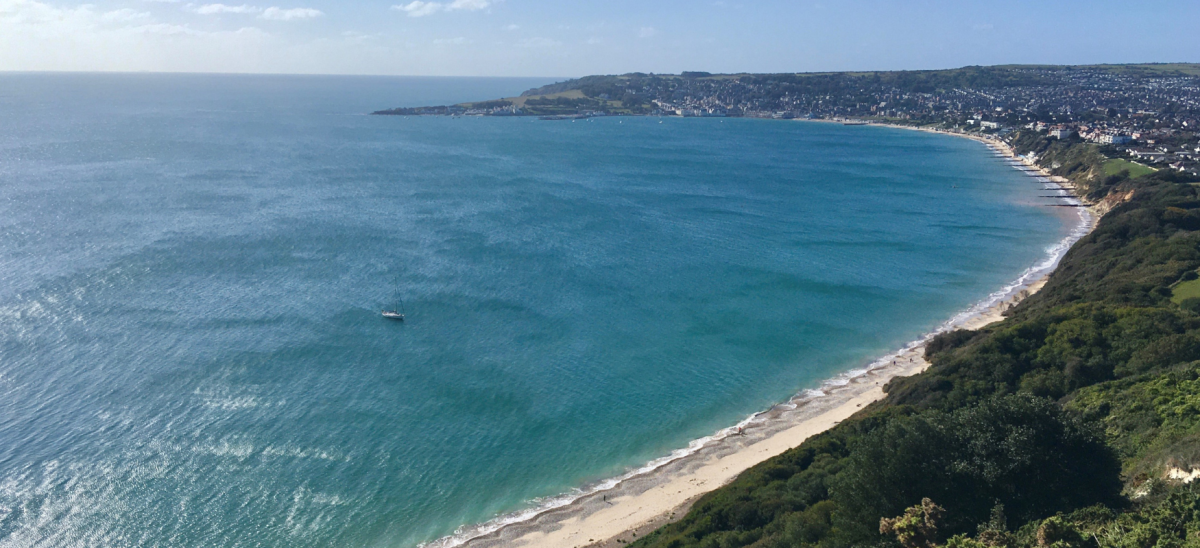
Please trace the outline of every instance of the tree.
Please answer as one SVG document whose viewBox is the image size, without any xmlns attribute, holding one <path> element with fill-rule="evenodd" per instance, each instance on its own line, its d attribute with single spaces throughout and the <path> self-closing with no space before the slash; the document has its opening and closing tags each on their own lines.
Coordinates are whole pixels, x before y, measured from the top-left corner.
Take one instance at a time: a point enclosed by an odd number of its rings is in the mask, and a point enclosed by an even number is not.
<svg viewBox="0 0 1200 548">
<path fill-rule="evenodd" d="M 856 523 L 870 523 L 882 516 L 895 515 L 914 501 L 929 498 L 941 501 L 949 513 L 941 526 L 946 535 L 974 532 L 976 524 L 986 522 L 998 502 L 1012 518 L 1025 522 L 1099 503 L 1118 503 L 1120 490 L 1119 463 L 1112 450 L 1103 444 L 1094 432 L 1064 413 L 1054 402 L 1029 395 L 1007 395 L 951 413 L 933 411 L 896 419 L 860 439 L 852 449 L 848 464 L 834 481 L 833 498 L 841 509 L 838 514 L 841 530 L 854 531 Z M 866 533 L 860 525 L 856 534 L 865 539 Z"/>
<path fill-rule="evenodd" d="M 938 532 L 938 526 L 946 511 L 928 498 L 923 498 L 920 504 L 908 508 L 901 516 L 894 518 L 880 518 L 879 531 L 881 535 L 894 535 L 904 548 L 935 548 Z"/>
</svg>

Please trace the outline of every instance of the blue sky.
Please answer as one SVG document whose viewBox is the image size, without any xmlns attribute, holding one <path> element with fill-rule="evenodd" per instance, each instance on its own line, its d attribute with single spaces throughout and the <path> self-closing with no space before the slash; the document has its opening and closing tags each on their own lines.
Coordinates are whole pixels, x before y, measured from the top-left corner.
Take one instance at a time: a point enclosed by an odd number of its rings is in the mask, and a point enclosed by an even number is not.
<svg viewBox="0 0 1200 548">
<path fill-rule="evenodd" d="M 1036 63 L 1059 64 L 1200 61 L 1200 1 L 918 2 L 850 1 L 845 2 L 613 0 L 598 2 L 526 0 L 226 0 L 220 3 L 179 0 L 0 0 L 0 70 L 139 71 L 511 76 L 578 76 L 597 73 L 706 71 L 717 72 L 775 72 L 947 68 L 973 64 Z"/>
</svg>

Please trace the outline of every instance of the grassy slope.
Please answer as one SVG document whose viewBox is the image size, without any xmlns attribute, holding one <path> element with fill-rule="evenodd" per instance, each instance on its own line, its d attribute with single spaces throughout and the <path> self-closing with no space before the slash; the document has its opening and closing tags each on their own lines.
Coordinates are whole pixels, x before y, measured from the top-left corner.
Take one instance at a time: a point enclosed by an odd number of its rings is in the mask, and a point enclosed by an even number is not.
<svg viewBox="0 0 1200 548">
<path fill-rule="evenodd" d="M 952 523 L 943 532 L 975 533 L 971 524 L 989 521 L 984 507 L 997 500 L 1009 507 L 1009 546 L 1036 545 L 1038 530 L 1060 531 L 1067 546 L 1095 545 L 1110 537 L 1126 546 L 1151 546 L 1200 529 L 1200 495 L 1163 478 L 1168 468 L 1200 466 L 1200 384 L 1200 314 L 1171 303 L 1171 286 L 1200 266 L 1200 199 L 1195 188 L 1159 173 L 1134 180 L 1102 175 L 1102 159 L 1089 145 L 1052 142 L 1030 135 L 1017 138 L 1021 151 L 1036 150 L 1093 196 L 1133 196 L 1102 219 L 1096 230 L 1073 247 L 1044 290 L 1019 305 L 1007 320 L 977 332 L 956 332 L 936 338 L 927 351 L 933 365 L 926 373 L 889 382 L 887 399 L 801 446 L 752 469 L 727 486 L 703 497 L 683 519 L 662 528 L 636 543 L 638 547 L 703 548 L 886 545 L 896 542 L 877 533 L 878 518 L 894 516 L 926 495 L 940 498 Z M 1009 428 L 1014 412 L 994 412 L 975 424 L 960 417 L 991 405 L 1003 394 L 1016 394 L 1066 410 L 1056 419 L 1053 411 L 1023 411 L 1037 424 L 1062 424 L 1058 431 L 1095 431 L 1108 449 L 1072 453 L 1065 434 L 1020 442 L 1029 426 L 1012 426 L 1006 435 L 970 432 Z M 1043 485 L 1087 467 L 1094 471 L 1072 479 L 1071 487 L 1056 489 L 1077 498 L 1031 497 Z M 1054 466 L 1028 464 L 1060 453 L 1069 464 L 1047 478 L 1035 477 Z M 1124 494 L 1151 493 L 1131 503 L 1112 498 L 1108 484 L 1124 485 Z M 1119 466 L 1105 466 L 1106 450 L 1119 460 Z M 1043 522 L 1060 512 L 1068 512 L 1059 524 Z M 947 432 L 965 432 L 966 441 L 954 442 Z M 1069 535 L 1081 532 L 1092 535 L 1087 543 Z M 999 471 L 1026 469 L 1025 473 L 1007 476 Z"/>
<path fill-rule="evenodd" d="M 1185 299 L 1194 298 L 1200 298 L 1200 280 L 1181 281 L 1172 288 L 1172 301 L 1176 304 L 1182 303 Z"/>
<path fill-rule="evenodd" d="M 694 78 L 698 80 L 759 79 L 825 80 L 846 78 L 857 79 L 880 79 L 902 83 L 909 83 L 916 79 L 927 79 L 940 85 L 953 87 L 970 83 L 977 83 L 988 87 L 1025 82 L 1010 72 L 1014 69 L 1056 69 L 1063 70 L 1086 69 L 1101 70 L 1115 73 L 1134 74 L 1152 77 L 1167 77 L 1179 75 L 1200 76 L 1200 63 L 1169 63 L 1162 64 L 1095 65 L 1077 66 L 1055 65 L 1015 65 L 971 66 L 952 69 L 900 71 L 818 72 L 766 74 L 736 73 L 732 74 L 715 74 Z M 526 91 L 528 95 L 551 95 L 568 90 L 577 90 L 599 85 L 636 79 L 655 79 L 667 81 L 683 80 L 684 76 L 668 74 L 626 74 L 622 75 L 594 75 L 565 81 Z"/>
<path fill-rule="evenodd" d="M 999 65 L 994 68 L 1007 68 L 1014 69 L 1027 68 L 1050 69 L 1062 69 L 1081 68 L 1102 70 L 1114 73 L 1137 73 L 1168 76 L 1175 74 L 1200 75 L 1200 63 L 1150 63 L 1148 64 L 1111 64 L 1089 65 L 1019 65 Z"/>
<path fill-rule="evenodd" d="M 584 93 L 576 88 L 564 91 L 558 91 L 553 93 L 525 95 L 500 99 L 524 110 L 526 114 L 543 115 L 566 114 L 575 114 L 581 106 L 619 114 L 629 113 L 620 100 L 593 101 L 586 97 Z M 539 104 L 530 104 L 539 102 L 559 100 L 563 99 L 586 102 L 586 105 L 574 104 L 569 105 Z M 484 105 L 489 102 L 480 102 L 476 103 L 464 103 L 457 105 L 468 109 L 475 108 L 479 105 Z"/>
<path fill-rule="evenodd" d="M 500 99 L 511 102 L 519 108 L 524 108 L 527 100 L 534 99 L 555 99 L 559 98 L 578 99 L 585 97 L 580 90 L 570 90 L 551 94 L 511 97 Z M 470 109 L 475 103 L 465 103 L 460 105 Z"/>
<path fill-rule="evenodd" d="M 1116 73 L 1131 72 L 1137 72 L 1168 76 L 1176 74 L 1195 76 L 1200 75 L 1200 64 L 1194 63 L 1155 63 L 1151 64 L 1106 65 L 1093 65 L 1092 67 L 1102 68 Z"/>
<path fill-rule="evenodd" d="M 1103 173 L 1106 175 L 1117 175 L 1124 171 L 1128 171 L 1129 177 L 1135 178 L 1153 173 L 1157 170 L 1141 164 L 1118 158 L 1108 160 L 1102 164 Z"/>
</svg>

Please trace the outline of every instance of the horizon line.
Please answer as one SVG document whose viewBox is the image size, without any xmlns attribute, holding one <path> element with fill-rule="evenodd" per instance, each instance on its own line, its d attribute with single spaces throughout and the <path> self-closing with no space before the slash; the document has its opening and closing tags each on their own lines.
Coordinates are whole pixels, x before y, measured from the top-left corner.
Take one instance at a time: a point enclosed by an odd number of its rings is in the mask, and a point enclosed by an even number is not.
<svg viewBox="0 0 1200 548">
<path fill-rule="evenodd" d="M 194 71 L 142 70 L 131 71 L 111 70 L 48 70 L 26 69 L 22 70 L 0 69 L 0 74 L 88 74 L 121 75 L 202 75 L 227 76 L 299 76 L 322 77 L 362 77 L 441 78 L 557 78 L 576 79 L 588 76 L 616 76 L 628 74 L 666 75 L 677 76 L 687 72 L 701 72 L 713 75 L 798 74 L 876 73 L 897 72 L 930 72 L 956 70 L 973 67 L 988 68 L 1021 67 L 1082 67 L 1107 66 L 1186 65 L 1200 65 L 1200 61 L 1149 61 L 1147 62 L 1114 63 L 1058 64 L 1036 63 L 1010 63 L 987 65 L 966 65 L 944 68 L 900 69 L 860 69 L 813 71 L 737 72 L 714 72 L 698 70 L 682 70 L 678 72 L 629 71 L 617 73 L 593 73 L 575 76 L 515 75 L 460 75 L 359 73 L 303 73 L 281 72 Z"/>
</svg>

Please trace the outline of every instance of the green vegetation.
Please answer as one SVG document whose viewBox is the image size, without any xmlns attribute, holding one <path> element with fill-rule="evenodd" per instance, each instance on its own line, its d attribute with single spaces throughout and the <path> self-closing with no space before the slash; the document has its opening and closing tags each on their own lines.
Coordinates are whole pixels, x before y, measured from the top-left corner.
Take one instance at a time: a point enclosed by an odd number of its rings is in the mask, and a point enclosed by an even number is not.
<svg viewBox="0 0 1200 548">
<path fill-rule="evenodd" d="M 1146 78 L 1200 75 L 1200 64 L 1173 64 L 1103 65 L 1079 66 L 1026 65 L 971 66 L 954 69 L 939 70 L 763 74 L 712 74 L 705 72 L 685 72 L 679 75 L 634 73 L 619 75 L 594 75 L 553 84 L 527 91 L 524 96 L 550 95 L 577 90 L 590 99 L 603 95 L 629 103 L 626 96 L 639 97 L 637 90 L 650 91 L 663 98 L 686 83 L 712 83 L 736 79 L 747 85 L 765 89 L 763 99 L 769 100 L 782 94 L 820 96 L 830 98 L 839 104 L 871 103 L 864 93 L 868 89 L 897 90 L 904 93 L 931 93 L 962 89 L 1000 89 L 1020 87 L 1063 85 L 1062 77 L 1083 70 Z"/>
<path fill-rule="evenodd" d="M 997 65 L 992 68 L 1019 69 L 1064 70 L 1078 70 L 1082 69 L 1097 70 L 1114 74 L 1131 74 L 1149 76 L 1193 76 L 1200 75 L 1200 64 L 1194 63 L 1143 63 L 1141 64 L 1110 64 L 1088 65 L 1039 65 L 1033 64 Z"/>
<path fill-rule="evenodd" d="M 524 95 L 517 97 L 506 99 L 512 102 L 519 107 L 525 107 L 527 101 L 532 100 L 558 99 L 562 98 L 569 99 L 581 99 L 586 96 L 580 90 L 568 90 L 560 92 L 538 95 Z"/>
<path fill-rule="evenodd" d="M 938 536 L 940 526 L 946 510 L 934 503 L 928 498 L 923 498 L 920 505 L 908 508 L 903 515 L 893 518 L 884 518 L 880 520 L 880 533 L 884 535 L 895 535 L 897 539 L 904 548 L 916 548 L 934 545 Z"/>
<path fill-rule="evenodd" d="M 629 92 L 630 88 L 659 91 L 675 89 L 685 81 L 708 82 L 727 80 L 735 78 L 748 85 L 771 88 L 771 96 L 790 93 L 830 95 L 842 97 L 851 102 L 866 100 L 860 97 L 863 87 L 883 87 L 908 92 L 923 93 L 960 88 L 1003 88 L 1007 87 L 1045 85 L 1051 82 L 1042 75 L 999 67 L 982 67 L 975 66 L 956 69 L 929 71 L 893 71 L 881 72 L 717 75 L 701 72 L 687 72 L 681 75 L 662 75 L 635 73 L 616 76 L 590 76 L 549 85 L 527 91 L 523 96 L 538 96 L 577 91 L 590 98 L 605 96 L 622 101 L 629 109 L 646 103 L 647 96 Z"/>
<path fill-rule="evenodd" d="M 514 108 L 481 108 L 479 103 L 432 107 L 396 108 L 374 113 L 396 115 L 468 114 L 506 116 L 520 115 L 547 116 L 610 114 L 621 115 L 692 115 L 790 119 L 801 118 L 877 120 L 904 125 L 933 125 L 940 129 L 1000 136 L 1018 128 L 1063 124 L 1096 141 L 1102 133 L 1138 134 L 1141 139 L 1166 149 L 1162 156 L 1178 169 L 1196 174 L 1196 164 L 1189 154 L 1179 152 L 1194 142 L 1200 109 L 1196 105 L 1200 64 L 1144 64 L 1134 65 L 1051 66 L 1045 65 L 973 66 L 944 70 L 750 74 L 714 74 L 692 70 L 677 74 L 635 73 L 587 76 L 527 90 L 518 97 L 502 98 Z M 1101 176 L 1116 176 L 1128 167 L 1134 176 L 1143 174 L 1141 168 L 1117 162 L 1096 172 Z M 1099 147 L 1108 155 L 1116 158 L 1115 147 Z"/>
<path fill-rule="evenodd" d="M 502 100 L 481 101 L 483 102 L 467 103 L 462 105 L 463 107 L 471 109 L 485 109 L 502 108 L 512 106 L 513 102 L 509 100 L 501 99 Z"/>
<path fill-rule="evenodd" d="M 974 532 L 977 524 L 987 520 L 992 508 L 999 503 L 1021 522 L 1099 502 L 1116 504 L 1121 489 L 1118 460 L 1109 448 L 1077 418 L 1065 414 L 1053 402 L 1027 394 L 1012 394 L 988 399 L 950 413 L 935 410 L 892 420 L 864 435 L 852 445 L 844 468 L 832 484 L 832 499 L 840 509 L 834 520 L 851 539 L 869 538 L 880 517 L 898 513 L 913 502 L 929 496 L 953 511 L 939 529 L 947 535 Z"/>
<path fill-rule="evenodd" d="M 1036 547 L 1041 548 L 1183 548 L 1196 546 L 1200 540 L 1200 493 L 1194 486 L 1186 486 L 1142 504 L 1140 511 L 1120 513 L 1098 505 L 1028 523 L 1015 531 L 1007 531 L 1002 506 L 997 506 L 990 521 L 980 525 L 977 535 L 960 534 L 949 538 L 943 546 L 950 548 Z M 881 520 L 880 532 L 896 540 L 893 544 L 908 548 L 932 548 L 940 545 L 936 542 L 938 527 L 946 511 L 926 498 L 921 505 L 908 508 L 901 517 Z M 900 526 L 886 527 L 894 522 Z"/>
<path fill-rule="evenodd" d="M 602 98 L 599 93 L 592 97 L 577 89 L 571 89 L 552 93 L 538 94 L 530 94 L 500 100 L 475 103 L 465 103 L 457 106 L 469 109 L 485 109 L 512 106 L 522 109 L 522 113 L 528 115 L 561 115 L 576 114 L 582 111 L 603 111 L 616 114 L 628 114 L 635 113 L 619 98 Z M 633 100 L 634 105 L 639 101 Z"/>
<path fill-rule="evenodd" d="M 633 544 L 640 548 L 776 548 L 814 546 L 990 547 L 1167 547 L 1200 545 L 1200 484 L 1185 484 L 1178 478 L 1200 467 L 1200 305 L 1200 233 L 1200 190 L 1175 173 L 1157 172 L 1131 178 L 1125 170 L 1105 174 L 1106 159 L 1097 146 L 1049 139 L 1029 131 L 1011 139 L 1019 153 L 1037 152 L 1044 166 L 1073 181 L 1084 193 L 1113 207 L 1093 232 L 1073 246 L 1043 290 L 1013 309 L 1006 320 L 977 331 L 957 331 L 938 336 L 925 349 L 932 366 L 924 373 L 889 382 L 885 400 L 781 455 L 752 468 L 730 484 L 702 497 L 685 516 Z"/>
<path fill-rule="evenodd" d="M 1200 363 L 1181 364 L 1162 374 L 1144 374 L 1096 385 L 1079 391 L 1066 407 L 1081 416 L 1104 425 L 1109 443 L 1123 460 L 1125 472 L 1133 489 L 1153 488 L 1145 484 L 1173 468 L 1188 468 L 1200 462 L 1200 386 Z"/>
<path fill-rule="evenodd" d="M 1103 173 L 1109 176 L 1121 174 L 1122 171 L 1127 172 L 1127 176 L 1133 178 L 1140 177 L 1155 172 L 1156 170 L 1147 166 L 1134 162 L 1118 158 L 1108 160 L 1102 164 Z"/>
<path fill-rule="evenodd" d="M 1037 155 L 1040 164 L 1049 169 L 1052 174 L 1068 178 L 1081 189 L 1083 194 L 1094 200 L 1106 196 L 1113 186 L 1125 180 L 1128 176 L 1120 174 L 1107 175 L 1104 171 L 1103 165 L 1109 160 L 1101 153 L 1098 145 L 1082 143 L 1076 136 L 1066 140 L 1052 139 L 1036 132 L 1027 131 L 1019 133 L 1013 140 L 1014 149 Z"/>
<path fill-rule="evenodd" d="M 1172 301 L 1176 304 L 1183 305 L 1186 300 L 1193 299 L 1200 299 L 1200 280 L 1194 279 L 1182 281 L 1172 288 Z"/>
<path fill-rule="evenodd" d="M 1200 76 L 1200 64 L 1192 63 L 1150 63 L 1148 64 L 1110 65 L 1092 65 L 1083 67 L 1102 69 L 1117 74 L 1138 74 L 1154 76 Z"/>
</svg>

